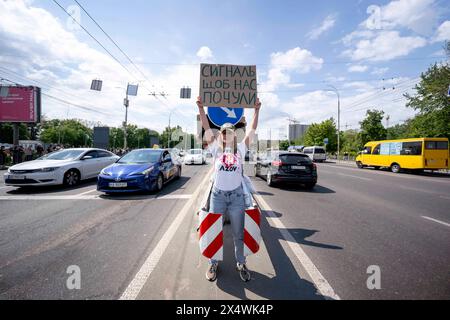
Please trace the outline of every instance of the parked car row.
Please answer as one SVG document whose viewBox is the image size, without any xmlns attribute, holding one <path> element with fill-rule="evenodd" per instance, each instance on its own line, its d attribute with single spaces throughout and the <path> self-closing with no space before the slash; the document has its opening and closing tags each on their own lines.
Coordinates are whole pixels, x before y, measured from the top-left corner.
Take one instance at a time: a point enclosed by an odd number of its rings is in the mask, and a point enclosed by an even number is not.
<svg viewBox="0 0 450 320">
<path fill-rule="evenodd" d="M 10 167 L 4 175 L 5 185 L 21 187 L 28 186 L 64 185 L 75 186 L 82 180 L 98 177 L 97 189 L 107 193 L 141 191 L 160 191 L 165 183 L 181 177 L 181 162 L 166 149 L 142 149 L 134 150 L 121 157 L 103 149 L 89 148 L 75 148 L 73 149 L 66 149 L 48 154 L 36 160 L 23 163 Z"/>
</svg>

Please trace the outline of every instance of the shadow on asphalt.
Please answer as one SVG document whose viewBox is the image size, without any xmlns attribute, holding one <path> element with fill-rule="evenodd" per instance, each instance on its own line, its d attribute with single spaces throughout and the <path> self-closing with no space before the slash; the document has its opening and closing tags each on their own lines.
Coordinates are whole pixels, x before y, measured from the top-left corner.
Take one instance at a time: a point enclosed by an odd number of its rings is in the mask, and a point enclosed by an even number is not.
<svg viewBox="0 0 450 320">
<path fill-rule="evenodd" d="M 6 193 L 13 195 L 43 194 L 52 193 L 65 192 L 71 190 L 76 190 L 84 188 L 91 186 L 96 186 L 97 182 L 97 178 L 93 178 L 91 179 L 83 180 L 76 186 L 66 186 L 62 185 L 48 186 L 29 186 L 17 187 L 16 189 L 10 190 Z"/>
<path fill-rule="evenodd" d="M 185 184 L 190 180 L 190 177 L 186 177 L 182 176 L 179 180 L 173 180 L 164 185 L 164 187 L 161 192 L 150 192 L 152 193 L 142 191 L 142 192 L 118 193 L 104 194 L 100 195 L 101 198 L 107 200 L 142 200 L 155 198 L 164 196 L 169 195 L 178 190 L 183 189 Z"/>
<path fill-rule="evenodd" d="M 307 240 L 306 238 L 308 238 L 320 231 L 316 230 L 302 229 L 298 228 L 300 229 L 283 229 L 287 231 L 293 236 L 297 243 L 304 245 L 316 247 L 325 249 L 338 250 L 343 250 L 343 248 L 339 246 L 332 245 L 320 243 L 315 242 Z"/>
<path fill-rule="evenodd" d="M 317 185 L 312 189 L 308 189 L 304 187 L 300 186 L 284 185 L 280 185 L 282 186 L 277 186 L 276 188 L 287 191 L 299 192 L 312 193 L 324 194 L 337 193 L 333 190 L 328 188 L 321 185 Z"/>
<path fill-rule="evenodd" d="M 300 300 L 322 300 L 324 298 L 317 290 L 313 283 L 299 276 L 294 266 L 281 245 L 281 240 L 282 236 L 279 230 L 270 226 L 266 219 L 261 219 L 261 230 L 266 248 L 272 265 L 275 273 L 267 275 L 251 270 L 259 268 L 256 266 L 248 265 L 252 275 L 251 281 L 247 282 L 243 282 L 235 268 L 234 248 L 230 226 L 226 225 L 224 228 L 224 261 L 220 263 L 217 284 L 218 288 L 231 295 L 239 299 L 249 299 L 245 291 L 249 291 L 262 298 L 267 299 Z M 339 247 L 332 246 L 311 242 L 304 239 L 318 231 L 313 230 L 297 229 L 290 229 L 289 231 L 300 244 L 312 245 L 329 249 L 338 249 Z"/>
</svg>

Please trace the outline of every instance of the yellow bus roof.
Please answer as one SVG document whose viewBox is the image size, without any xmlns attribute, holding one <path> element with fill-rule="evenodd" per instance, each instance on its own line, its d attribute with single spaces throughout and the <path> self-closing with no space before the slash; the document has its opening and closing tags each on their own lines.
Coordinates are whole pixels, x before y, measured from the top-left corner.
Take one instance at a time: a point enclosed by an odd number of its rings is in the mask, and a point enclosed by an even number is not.
<svg viewBox="0 0 450 320">
<path fill-rule="evenodd" d="M 448 141 L 448 138 L 407 138 L 407 139 L 387 140 L 375 141 L 371 141 L 366 143 L 365 146 L 370 146 L 375 145 L 381 143 L 386 143 L 405 142 L 424 141 Z"/>
</svg>

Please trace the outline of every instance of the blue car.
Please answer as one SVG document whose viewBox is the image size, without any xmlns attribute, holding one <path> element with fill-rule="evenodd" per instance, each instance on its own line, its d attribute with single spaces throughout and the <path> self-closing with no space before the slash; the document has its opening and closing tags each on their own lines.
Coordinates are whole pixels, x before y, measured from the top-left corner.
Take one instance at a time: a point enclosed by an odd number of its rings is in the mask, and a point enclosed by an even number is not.
<svg viewBox="0 0 450 320">
<path fill-rule="evenodd" d="M 115 163 L 103 169 L 98 177 L 97 190 L 102 192 L 109 193 L 131 192 L 144 191 L 148 192 L 159 191 L 162 189 L 165 183 L 174 179 L 179 179 L 181 176 L 181 165 L 177 160 L 173 159 L 169 150 L 161 149 L 141 149 L 134 150 L 126 154 Z"/>
</svg>

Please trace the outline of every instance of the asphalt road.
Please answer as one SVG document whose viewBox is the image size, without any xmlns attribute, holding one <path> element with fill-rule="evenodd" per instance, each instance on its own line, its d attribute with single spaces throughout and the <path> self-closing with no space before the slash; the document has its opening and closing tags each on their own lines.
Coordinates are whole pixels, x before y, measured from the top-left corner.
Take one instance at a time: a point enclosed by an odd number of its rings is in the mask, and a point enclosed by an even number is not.
<svg viewBox="0 0 450 320">
<path fill-rule="evenodd" d="M 450 299 L 450 210 L 450 177 L 400 174 L 333 164 L 319 164 L 319 183 L 312 192 L 292 187 L 269 188 L 262 179 L 251 177 L 259 194 L 256 198 L 264 210 L 261 226 L 263 239 L 259 253 L 248 258 L 248 264 L 252 272 L 252 281 L 243 284 L 234 268 L 233 255 L 229 226 L 225 226 L 224 262 L 220 264 L 218 282 L 210 283 L 203 277 L 208 263 L 199 253 L 196 231 L 197 219 L 194 210 L 206 186 L 205 178 L 210 166 L 183 166 L 183 179 L 169 183 L 160 195 L 101 196 L 95 189 L 95 181 L 85 182 L 76 189 L 52 188 L 22 190 L 6 187 L 0 182 L 0 299 L 304 299 Z M 81 271 L 81 290 L 69 290 L 65 284 L 68 278 L 67 267 L 77 265 Z M 374 265 L 381 269 L 381 289 L 369 290 L 367 286 L 367 268 Z"/>
</svg>

